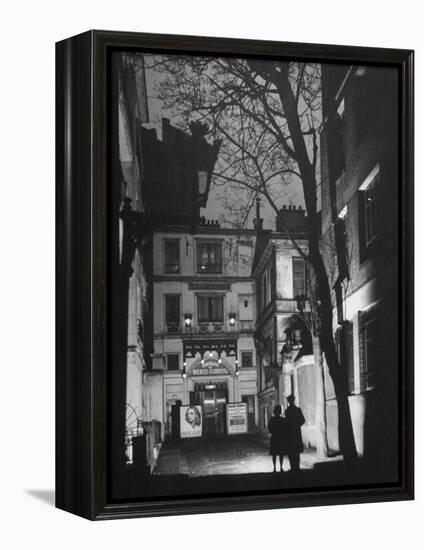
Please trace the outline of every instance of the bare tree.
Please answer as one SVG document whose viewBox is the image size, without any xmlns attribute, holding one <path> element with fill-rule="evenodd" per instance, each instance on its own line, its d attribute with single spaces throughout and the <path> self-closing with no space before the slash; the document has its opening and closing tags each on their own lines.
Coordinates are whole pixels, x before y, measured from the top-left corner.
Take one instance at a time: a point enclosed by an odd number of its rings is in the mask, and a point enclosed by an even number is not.
<svg viewBox="0 0 424 550">
<path fill-rule="evenodd" d="M 245 60 L 229 58 L 170 57 L 150 58 L 149 63 L 159 74 L 159 91 L 166 107 L 179 117 L 182 126 L 186 126 L 194 120 L 208 124 L 211 134 L 224 140 L 214 178 L 218 185 L 225 185 L 236 195 L 239 205 L 234 207 L 239 222 L 246 218 L 256 196 L 263 195 L 277 215 L 286 184 L 298 181 L 303 193 L 308 223 L 308 250 L 307 255 L 292 238 L 294 245 L 310 264 L 310 300 L 312 315 L 316 320 L 312 328 L 315 361 L 319 372 L 318 380 L 323 380 L 323 352 L 334 384 L 339 416 L 339 445 L 346 460 L 357 456 L 348 401 L 347 364 L 340 364 L 333 337 L 333 293 L 321 250 L 318 223 L 317 195 L 319 162 L 317 136 L 321 122 L 321 89 L 320 66 L 315 64 L 274 61 Z M 325 455 L 325 401 L 322 396 L 318 405 L 318 423 L 321 427 L 320 453 Z"/>
</svg>

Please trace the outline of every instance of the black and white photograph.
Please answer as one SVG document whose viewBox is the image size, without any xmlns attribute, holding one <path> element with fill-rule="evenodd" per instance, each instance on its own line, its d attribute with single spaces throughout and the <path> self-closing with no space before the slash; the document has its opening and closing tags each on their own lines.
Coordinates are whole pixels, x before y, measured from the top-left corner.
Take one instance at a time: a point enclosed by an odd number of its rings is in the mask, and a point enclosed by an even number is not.
<svg viewBox="0 0 424 550">
<path fill-rule="evenodd" d="M 218 0 L 206 5 L 192 0 L 149 2 L 135 0 L 22 1 L 2 5 L 1 167 L 2 195 L 1 345 L 1 547 L 7 549 L 88 550 L 236 549 L 249 550 L 395 550 L 420 547 L 424 506 L 424 402 L 420 347 L 424 300 L 423 278 L 424 196 L 424 37 L 420 5 L 416 0 L 346 3 Z"/>
<path fill-rule="evenodd" d="M 112 401 L 110 484 L 112 500 L 227 494 L 290 492 L 322 488 L 387 486 L 399 484 L 401 472 L 399 419 L 401 371 L 399 329 L 399 233 L 400 147 L 399 70 L 389 66 L 329 63 L 317 61 L 116 50 L 112 53 L 110 87 L 110 164 L 111 352 L 110 377 Z"/>
</svg>

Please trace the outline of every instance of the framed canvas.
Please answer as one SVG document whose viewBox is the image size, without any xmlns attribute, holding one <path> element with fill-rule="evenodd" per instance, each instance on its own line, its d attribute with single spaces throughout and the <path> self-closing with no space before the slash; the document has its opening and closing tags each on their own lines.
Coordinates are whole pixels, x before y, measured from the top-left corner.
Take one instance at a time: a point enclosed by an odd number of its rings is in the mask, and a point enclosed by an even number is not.
<svg viewBox="0 0 424 550">
<path fill-rule="evenodd" d="M 402 50 L 98 31 L 91 31 L 57 43 L 56 135 L 57 253 L 57 463 L 56 506 L 89 519 L 121 518 L 413 499 L 413 52 Z"/>
</svg>

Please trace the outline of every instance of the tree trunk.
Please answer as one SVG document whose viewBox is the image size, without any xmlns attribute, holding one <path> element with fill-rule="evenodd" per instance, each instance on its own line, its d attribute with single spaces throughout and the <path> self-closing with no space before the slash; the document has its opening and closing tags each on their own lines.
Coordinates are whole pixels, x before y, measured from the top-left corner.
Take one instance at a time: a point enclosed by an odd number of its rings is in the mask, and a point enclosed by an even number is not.
<svg viewBox="0 0 424 550">
<path fill-rule="evenodd" d="M 348 400 L 348 382 L 347 369 L 343 369 L 339 362 L 334 343 L 333 334 L 333 309 L 329 279 L 320 249 L 319 234 L 316 226 L 317 212 L 317 196 L 316 192 L 317 184 L 314 164 L 310 160 L 297 109 L 297 105 L 289 79 L 288 64 L 280 64 L 280 71 L 274 74 L 275 82 L 284 110 L 301 177 L 309 228 L 308 234 L 309 257 L 316 279 L 316 294 L 317 298 L 316 309 L 320 323 L 319 334 L 321 348 L 325 355 L 330 375 L 333 380 L 338 408 L 338 416 L 339 440 L 340 448 L 345 460 L 357 459 L 357 453 L 354 438 L 353 429 Z"/>
<path fill-rule="evenodd" d="M 315 368 L 315 375 L 316 379 L 315 384 L 316 395 L 315 412 L 315 421 L 316 455 L 318 459 L 325 459 L 328 455 L 327 429 L 326 414 L 325 384 L 324 381 L 324 370 L 323 357 L 320 342 L 317 336 L 312 335 L 313 352 Z"/>
<path fill-rule="evenodd" d="M 318 239 L 311 228 L 309 237 L 311 262 L 316 278 L 317 290 L 317 294 L 321 303 L 317 309 L 320 322 L 319 333 L 320 342 L 323 353 L 324 352 L 330 375 L 333 381 L 338 409 L 338 428 L 340 449 L 345 459 L 353 459 L 357 458 L 357 454 L 348 399 L 348 380 L 347 369 L 342 366 L 339 361 L 334 342 L 333 333 L 333 307 L 331 299 L 330 287 L 322 256 L 319 250 Z"/>
</svg>

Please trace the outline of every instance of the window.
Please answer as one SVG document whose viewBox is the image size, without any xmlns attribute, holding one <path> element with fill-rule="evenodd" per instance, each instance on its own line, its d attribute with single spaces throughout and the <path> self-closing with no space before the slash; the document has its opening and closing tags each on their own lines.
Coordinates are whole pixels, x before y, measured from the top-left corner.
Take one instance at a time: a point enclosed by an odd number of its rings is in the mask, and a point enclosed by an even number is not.
<svg viewBox="0 0 424 550">
<path fill-rule="evenodd" d="M 378 328 L 377 308 L 375 307 L 359 313 L 360 347 L 360 372 L 361 378 L 360 383 L 361 391 L 365 391 L 373 388 L 375 383 L 375 373 L 379 356 L 381 357 L 381 352 L 379 351 Z"/>
<path fill-rule="evenodd" d="M 262 276 L 261 281 L 259 292 L 259 301 L 261 310 L 265 309 L 271 301 L 271 283 L 270 270 L 269 268 L 265 270 Z"/>
<path fill-rule="evenodd" d="M 337 110 L 332 131 L 331 141 L 332 145 L 332 151 L 331 164 L 333 173 L 332 174 L 332 178 L 333 182 L 337 181 L 342 173 L 345 171 L 345 131 L 344 108 L 344 99 L 342 99 Z"/>
<path fill-rule="evenodd" d="M 197 245 L 197 273 L 222 273 L 222 259 L 221 242 L 199 242 Z"/>
<path fill-rule="evenodd" d="M 377 165 L 366 179 L 359 189 L 358 201 L 359 205 L 360 242 L 361 262 L 367 255 L 367 250 L 373 242 L 378 234 L 377 221 L 378 198 L 379 182 L 379 165 Z"/>
<path fill-rule="evenodd" d="M 338 355 L 338 359 L 342 366 L 343 367 L 347 368 L 348 376 L 348 388 L 349 394 L 354 393 L 355 389 L 354 362 L 354 350 L 353 327 L 353 322 L 349 321 L 343 321 L 343 327 L 339 326 L 337 329 L 335 336 L 335 342 Z"/>
<path fill-rule="evenodd" d="M 179 241 L 165 241 L 165 273 L 180 273 L 180 262 L 179 245 Z"/>
<path fill-rule="evenodd" d="M 198 322 L 223 322 L 223 296 L 199 296 L 197 300 L 198 308 Z"/>
<path fill-rule="evenodd" d="M 366 190 L 364 200 L 365 198 L 365 219 L 366 239 L 367 245 L 373 240 L 377 233 L 376 228 L 376 200 L 377 180 L 377 176 Z"/>
<path fill-rule="evenodd" d="M 292 257 L 293 279 L 293 297 L 295 298 L 299 295 L 307 295 L 306 274 L 306 265 L 304 259 L 299 257 Z"/>
<path fill-rule="evenodd" d="M 242 368 L 252 368 L 253 366 L 253 353 L 250 351 L 242 351 L 241 354 L 241 364 Z"/>
<path fill-rule="evenodd" d="M 248 295 L 239 295 L 239 319 L 241 322 L 246 321 L 253 321 L 253 311 L 252 296 Z"/>
<path fill-rule="evenodd" d="M 165 319 L 166 323 L 175 323 L 179 324 L 180 320 L 180 295 L 165 295 Z"/>
<path fill-rule="evenodd" d="M 341 282 L 349 277 L 347 250 L 347 235 L 346 231 L 347 209 L 346 205 L 339 214 L 336 223 L 334 224 L 336 253 L 335 264 L 338 270 L 338 278 Z"/>
<path fill-rule="evenodd" d="M 175 371 L 180 369 L 179 358 L 179 354 L 167 354 L 167 370 L 170 371 Z"/>
<path fill-rule="evenodd" d="M 369 68 L 359 67 L 356 72 L 354 82 L 355 86 L 356 106 L 355 110 L 356 114 L 355 120 L 356 126 L 356 141 L 358 146 L 369 135 L 371 131 L 375 131 L 378 114 L 381 109 L 378 102 L 381 101 L 381 91 L 379 85 L 380 79 L 378 73 Z"/>
</svg>

